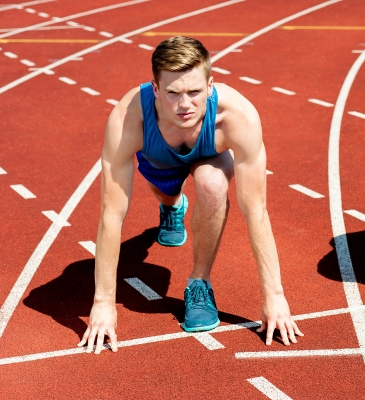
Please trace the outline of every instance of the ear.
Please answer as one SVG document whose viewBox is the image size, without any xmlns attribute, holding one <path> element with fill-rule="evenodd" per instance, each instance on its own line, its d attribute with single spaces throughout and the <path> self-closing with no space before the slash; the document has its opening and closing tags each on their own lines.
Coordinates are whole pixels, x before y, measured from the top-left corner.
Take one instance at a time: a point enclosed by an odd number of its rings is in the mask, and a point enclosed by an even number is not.
<svg viewBox="0 0 365 400">
<path fill-rule="evenodd" d="M 160 98 L 158 85 L 157 84 L 155 80 L 153 80 L 155 79 L 151 80 L 151 83 L 153 88 L 153 92 L 155 96 L 156 99 L 159 99 Z"/>
<path fill-rule="evenodd" d="M 208 97 L 210 97 L 213 91 L 213 76 L 210 76 L 208 80 Z"/>
</svg>

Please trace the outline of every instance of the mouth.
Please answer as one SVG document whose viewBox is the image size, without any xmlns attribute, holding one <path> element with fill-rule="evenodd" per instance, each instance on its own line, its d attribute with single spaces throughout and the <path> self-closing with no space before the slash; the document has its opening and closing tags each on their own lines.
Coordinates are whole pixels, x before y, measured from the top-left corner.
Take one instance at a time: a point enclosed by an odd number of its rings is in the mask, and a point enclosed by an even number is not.
<svg viewBox="0 0 365 400">
<path fill-rule="evenodd" d="M 194 113 L 192 112 L 188 112 L 184 113 L 177 113 L 177 116 L 182 119 L 188 119 L 193 116 Z"/>
</svg>

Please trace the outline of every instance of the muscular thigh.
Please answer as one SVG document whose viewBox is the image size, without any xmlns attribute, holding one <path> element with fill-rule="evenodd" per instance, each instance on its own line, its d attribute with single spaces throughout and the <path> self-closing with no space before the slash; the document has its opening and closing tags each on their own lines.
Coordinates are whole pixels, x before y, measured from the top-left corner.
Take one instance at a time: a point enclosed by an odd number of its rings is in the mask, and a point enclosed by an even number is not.
<svg viewBox="0 0 365 400">
<path fill-rule="evenodd" d="M 219 174 L 223 173 L 227 180 L 230 181 L 234 175 L 234 164 L 233 153 L 230 149 L 215 156 L 204 159 L 195 163 L 191 167 L 191 173 L 194 179 L 200 175 Z"/>
</svg>

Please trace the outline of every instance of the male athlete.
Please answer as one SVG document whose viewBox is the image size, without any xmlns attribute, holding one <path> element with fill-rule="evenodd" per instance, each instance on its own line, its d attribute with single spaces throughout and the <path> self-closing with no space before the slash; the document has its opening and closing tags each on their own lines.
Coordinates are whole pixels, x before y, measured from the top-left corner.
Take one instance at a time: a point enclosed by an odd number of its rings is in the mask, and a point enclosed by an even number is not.
<svg viewBox="0 0 365 400">
<path fill-rule="evenodd" d="M 297 342 L 295 335 L 303 336 L 291 316 L 281 283 L 279 261 L 266 207 L 266 157 L 259 116 L 252 104 L 233 88 L 221 83 L 213 85 L 213 79 L 210 75 L 210 60 L 208 52 L 198 40 L 181 36 L 176 36 L 163 41 L 157 47 L 152 56 L 153 81 L 129 91 L 112 112 L 108 121 L 102 155 L 102 189 L 101 212 L 96 245 L 95 296 L 88 327 L 78 346 L 87 345 L 87 352 L 92 352 L 96 341 L 95 355 L 101 352 L 105 334 L 110 337 L 112 351 L 117 351 L 116 326 L 116 276 L 121 236 L 121 228 L 131 200 L 134 166 L 134 154 L 137 155 L 139 172 L 145 177 L 149 186 L 160 203 L 160 224 L 157 241 L 164 246 L 182 246 L 188 237 L 184 226 L 184 216 L 188 207 L 188 199 L 182 192 L 185 180 L 190 174 L 194 180 L 196 197 L 192 218 L 194 265 L 185 290 L 185 314 L 184 329 L 190 332 L 211 330 L 220 323 L 210 280 L 210 273 L 219 245 L 229 207 L 227 195 L 230 180 L 235 175 L 236 193 L 239 206 L 247 223 L 251 245 L 257 264 L 263 294 L 262 325 L 257 332 L 267 331 L 266 344 L 271 345 L 275 327 L 279 329 L 284 345 Z"/>
</svg>

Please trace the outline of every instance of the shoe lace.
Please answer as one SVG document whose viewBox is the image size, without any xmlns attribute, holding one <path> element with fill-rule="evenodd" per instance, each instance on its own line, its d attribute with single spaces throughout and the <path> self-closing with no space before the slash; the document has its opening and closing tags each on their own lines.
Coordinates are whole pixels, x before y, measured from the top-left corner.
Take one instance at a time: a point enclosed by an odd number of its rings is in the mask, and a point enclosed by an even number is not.
<svg viewBox="0 0 365 400">
<path fill-rule="evenodd" d="M 208 301 L 209 301 L 208 290 L 204 290 L 201 286 L 196 286 L 189 291 L 188 296 L 188 303 L 190 307 L 190 308 L 201 309 L 207 309 Z"/>
<path fill-rule="evenodd" d="M 162 214 L 161 212 L 161 223 L 160 225 L 167 230 L 172 230 L 176 229 L 177 223 L 177 212 L 174 210 L 168 210 L 167 212 L 166 208 Z"/>
</svg>

